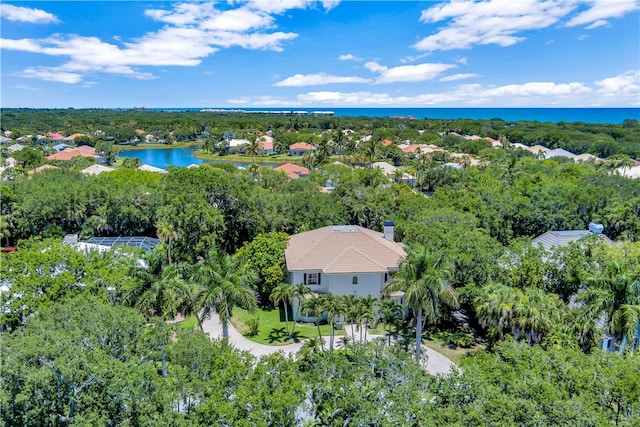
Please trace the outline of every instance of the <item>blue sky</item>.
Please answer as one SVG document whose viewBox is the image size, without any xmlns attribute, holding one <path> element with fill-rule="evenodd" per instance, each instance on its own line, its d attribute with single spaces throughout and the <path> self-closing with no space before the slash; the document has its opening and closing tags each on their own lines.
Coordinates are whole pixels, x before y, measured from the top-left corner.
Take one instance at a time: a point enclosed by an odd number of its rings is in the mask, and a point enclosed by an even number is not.
<svg viewBox="0 0 640 427">
<path fill-rule="evenodd" d="M 80 1 L 4 2 L 0 5 L 1 107 L 105 107 L 226 107 L 239 108 L 264 107 L 640 107 L 640 2 L 636 0 L 506 0 L 434 2 L 402 1 L 349 1 L 260 0 L 245 2 Z"/>
</svg>

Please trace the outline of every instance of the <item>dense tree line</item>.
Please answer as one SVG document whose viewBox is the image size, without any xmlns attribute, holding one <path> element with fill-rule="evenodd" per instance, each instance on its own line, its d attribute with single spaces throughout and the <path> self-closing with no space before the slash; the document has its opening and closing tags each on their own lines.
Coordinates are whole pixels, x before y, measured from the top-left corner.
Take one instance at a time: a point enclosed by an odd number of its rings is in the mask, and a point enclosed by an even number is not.
<svg viewBox="0 0 640 427">
<path fill-rule="evenodd" d="M 2 109 L 0 116 L 1 130 L 12 130 L 12 138 L 28 135 L 44 135 L 54 130 L 66 136 L 78 133 L 84 134 L 87 139 L 77 140 L 94 145 L 97 141 L 108 140 L 117 143 L 134 141 L 140 135 L 135 131 L 141 131 L 165 143 L 200 140 L 211 144 L 225 141 L 227 133 L 233 137 L 253 139 L 258 135 L 272 130 L 281 153 L 292 143 L 303 141 L 321 145 L 331 140 L 332 151 L 355 153 L 358 137 L 372 134 L 374 142 L 388 139 L 395 143 L 410 141 L 418 143 L 439 143 L 462 152 L 477 154 L 483 147 L 487 147 L 486 142 L 466 141 L 455 138 L 443 140 L 439 134 L 477 135 L 496 139 L 505 138 L 512 143 L 520 143 L 530 146 L 538 144 L 553 148 L 563 148 L 578 154 L 591 153 L 604 158 L 614 155 L 625 155 L 634 158 L 640 158 L 640 123 L 632 117 L 620 124 L 594 124 L 577 122 L 542 123 L 535 121 L 476 120 L 468 119 L 414 119 L 394 117 L 371 118 L 365 117 L 324 117 L 266 114 L 220 114 L 192 111 L 114 110 L 88 109 L 84 110 Z M 345 128 L 354 131 L 353 135 L 339 135 Z M 319 150 L 321 157 L 327 150 Z"/>
</svg>

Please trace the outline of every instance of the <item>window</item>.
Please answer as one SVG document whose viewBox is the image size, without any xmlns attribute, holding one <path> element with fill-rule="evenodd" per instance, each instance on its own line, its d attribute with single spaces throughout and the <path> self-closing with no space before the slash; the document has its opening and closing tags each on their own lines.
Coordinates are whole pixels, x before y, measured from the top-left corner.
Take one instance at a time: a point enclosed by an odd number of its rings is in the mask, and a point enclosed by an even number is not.
<svg viewBox="0 0 640 427">
<path fill-rule="evenodd" d="M 305 281 L 304 279 L 306 285 L 320 285 L 320 279 L 321 281 L 320 273 L 305 273 L 304 277 Z"/>
<path fill-rule="evenodd" d="M 384 276 L 384 283 L 387 283 L 389 278 L 389 277 L 388 273 L 385 273 Z"/>
<path fill-rule="evenodd" d="M 357 276 L 353 276 L 352 280 L 352 284 L 355 285 L 359 284 L 358 283 L 358 278 Z"/>
</svg>

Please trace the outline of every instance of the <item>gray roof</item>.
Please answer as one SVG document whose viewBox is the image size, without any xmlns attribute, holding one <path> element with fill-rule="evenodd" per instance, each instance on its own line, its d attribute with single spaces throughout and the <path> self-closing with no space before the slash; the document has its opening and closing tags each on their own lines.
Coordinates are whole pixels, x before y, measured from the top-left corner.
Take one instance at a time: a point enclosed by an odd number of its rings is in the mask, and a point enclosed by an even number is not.
<svg viewBox="0 0 640 427">
<path fill-rule="evenodd" d="M 576 156 L 575 154 L 563 149 L 559 148 L 553 150 L 551 150 L 545 153 L 544 155 L 547 159 L 555 157 L 564 157 L 573 158 Z"/>
<path fill-rule="evenodd" d="M 594 234 L 587 230 L 568 230 L 566 231 L 549 231 L 533 239 L 532 244 L 535 246 L 542 245 L 547 252 L 554 247 L 559 247 L 568 246 L 570 243 L 575 242 L 586 236 Z M 601 234 L 597 234 L 604 242 L 610 244 L 613 242 L 605 235 Z"/>
<path fill-rule="evenodd" d="M 83 243 L 93 244 L 103 246 L 125 245 L 136 248 L 140 248 L 147 252 L 150 252 L 162 242 L 160 239 L 143 236 L 120 236 L 116 237 L 91 237 Z"/>
</svg>

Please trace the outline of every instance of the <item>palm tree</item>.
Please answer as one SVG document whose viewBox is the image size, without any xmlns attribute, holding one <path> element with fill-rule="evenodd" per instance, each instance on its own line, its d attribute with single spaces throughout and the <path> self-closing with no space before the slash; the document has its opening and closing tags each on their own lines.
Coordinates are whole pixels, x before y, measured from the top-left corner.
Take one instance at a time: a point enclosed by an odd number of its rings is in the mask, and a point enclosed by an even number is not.
<svg viewBox="0 0 640 427">
<path fill-rule="evenodd" d="M 597 318 L 605 313 L 607 320 L 607 329 L 613 340 L 614 344 L 619 343 L 619 351 L 623 352 L 627 341 L 631 341 L 640 321 L 640 281 L 630 273 L 620 261 L 609 261 L 604 267 L 602 273 L 590 277 L 586 280 L 590 287 L 580 294 L 580 298 L 585 304 L 591 318 Z"/>
<path fill-rule="evenodd" d="M 343 296 L 345 306 L 347 307 L 346 313 L 347 319 L 351 325 L 352 342 L 355 342 L 354 327 L 357 323 L 358 309 L 360 305 L 358 300 L 356 296 L 352 294 Z"/>
<path fill-rule="evenodd" d="M 411 248 L 388 289 L 390 291 L 404 291 L 406 300 L 409 307 L 415 314 L 416 326 L 416 347 L 415 360 L 420 363 L 422 332 L 425 322 L 435 323 L 441 316 L 441 308 L 443 304 L 453 307 L 457 307 L 458 303 L 455 291 L 449 282 L 451 274 L 450 268 L 441 255 L 430 254 L 427 246 L 417 248 Z"/>
<path fill-rule="evenodd" d="M 518 289 L 495 283 L 491 283 L 486 285 L 478 296 L 474 300 L 474 305 L 477 317 L 482 327 L 495 327 L 500 341 L 504 339 L 504 332 L 512 327 L 515 308 L 518 303 Z"/>
<path fill-rule="evenodd" d="M 312 152 L 308 151 L 305 151 L 303 155 L 303 159 L 302 160 L 304 165 L 310 170 L 312 170 L 315 163 L 315 156 Z"/>
<path fill-rule="evenodd" d="M 171 255 L 171 248 L 172 242 L 180 237 L 180 233 L 175 229 L 174 225 L 165 219 L 160 219 L 156 225 L 157 229 L 157 234 L 160 239 L 167 242 L 168 248 L 167 252 L 168 262 L 170 266 L 172 262 Z"/>
<path fill-rule="evenodd" d="M 346 310 L 343 299 L 330 293 L 328 293 L 323 295 L 323 310 L 327 313 L 328 321 L 331 326 L 330 331 L 330 351 L 333 351 L 334 347 L 334 343 L 335 329 L 336 320 L 345 314 Z"/>
<path fill-rule="evenodd" d="M 402 317 L 403 313 L 401 304 L 394 299 L 387 299 L 380 301 L 379 310 L 380 322 L 384 324 L 387 328 L 388 341 L 388 345 L 392 344 L 391 343 L 391 330 L 392 326 L 397 324 Z"/>
<path fill-rule="evenodd" d="M 361 299 L 361 303 L 364 309 L 364 315 L 361 320 L 362 326 L 364 330 L 364 340 L 366 343 L 368 325 L 370 324 L 375 314 L 375 306 L 378 300 L 370 295 L 367 296 Z"/>
<path fill-rule="evenodd" d="M 291 333 L 291 337 L 294 334 L 296 325 L 296 320 L 300 312 L 301 306 L 307 295 L 311 294 L 311 289 L 307 286 L 301 283 L 291 286 L 290 296 L 291 300 L 296 299 L 298 300 L 298 305 L 297 303 L 296 311 L 294 314 L 293 325 Z"/>
<path fill-rule="evenodd" d="M 255 138 L 248 143 L 245 149 L 246 154 L 252 155 L 254 165 L 256 162 L 256 156 L 261 153 L 262 149 L 261 148 L 261 141 L 259 138 Z"/>
<path fill-rule="evenodd" d="M 288 284 L 282 283 L 275 287 L 271 293 L 270 296 L 271 301 L 278 306 L 282 303 L 284 306 L 285 319 L 287 335 L 290 336 L 289 329 L 288 308 L 287 304 L 291 301 L 292 292 L 292 286 Z"/>
<path fill-rule="evenodd" d="M 316 325 L 318 332 L 318 336 L 323 352 L 324 350 L 324 341 L 322 337 L 321 330 L 319 324 L 321 316 L 324 312 L 323 305 L 323 298 L 317 297 L 309 298 L 303 301 L 301 310 L 302 309 L 304 313 L 310 313 L 314 318 L 314 322 Z"/>
<path fill-rule="evenodd" d="M 249 271 L 237 263 L 234 258 L 214 247 L 206 261 L 201 262 L 189 269 L 188 276 L 191 281 L 202 284 L 202 296 L 200 300 L 199 320 L 200 324 L 206 319 L 210 317 L 213 311 L 219 315 L 223 330 L 223 338 L 228 338 L 228 325 L 232 315 L 233 307 L 239 306 L 247 310 L 252 311 L 256 308 L 257 300 L 254 293 L 248 285 L 256 281 L 255 273 Z"/>
</svg>

